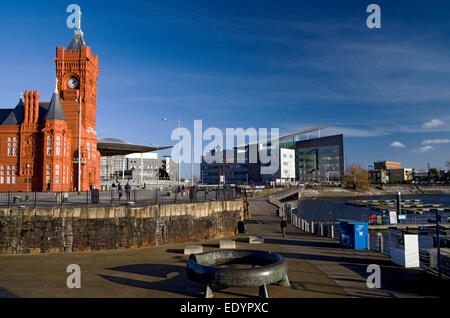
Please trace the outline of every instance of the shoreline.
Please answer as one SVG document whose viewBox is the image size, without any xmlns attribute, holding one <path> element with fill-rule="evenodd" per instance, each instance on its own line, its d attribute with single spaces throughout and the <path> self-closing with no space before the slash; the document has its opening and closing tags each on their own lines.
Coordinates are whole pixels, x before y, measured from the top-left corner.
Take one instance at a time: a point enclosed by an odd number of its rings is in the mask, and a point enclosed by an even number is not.
<svg viewBox="0 0 450 318">
<path fill-rule="evenodd" d="M 300 198 L 327 198 L 350 197 L 363 197 L 380 196 L 395 195 L 399 192 L 403 195 L 450 195 L 450 187 L 448 186 L 419 187 L 407 185 L 408 186 L 392 186 L 386 187 L 382 190 L 376 189 L 375 187 L 371 187 L 366 190 L 355 190 L 335 187 L 313 188 L 305 189 L 301 191 Z"/>
</svg>

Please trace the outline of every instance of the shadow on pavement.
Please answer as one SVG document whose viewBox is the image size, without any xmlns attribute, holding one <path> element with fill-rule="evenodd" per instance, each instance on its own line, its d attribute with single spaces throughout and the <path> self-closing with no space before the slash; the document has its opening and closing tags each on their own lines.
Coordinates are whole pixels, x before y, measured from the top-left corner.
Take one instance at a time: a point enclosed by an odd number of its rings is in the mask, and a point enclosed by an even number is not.
<svg viewBox="0 0 450 318">
<path fill-rule="evenodd" d="M 434 275 L 418 268 L 406 268 L 390 263 L 390 266 L 381 267 L 381 290 L 393 292 L 409 293 L 416 296 L 435 297 L 448 297 L 449 280 L 441 279 Z M 364 265 L 348 264 L 344 264 L 345 267 L 364 277 L 368 277 L 371 273 L 366 273 L 367 267 Z M 377 261 L 373 261 L 374 264 L 381 265 Z"/>
<path fill-rule="evenodd" d="M 145 275 L 152 277 L 164 278 L 161 280 L 151 282 L 127 278 L 108 275 L 98 275 L 101 277 L 115 283 L 135 287 L 158 291 L 170 292 L 187 296 L 197 297 L 201 297 L 204 289 L 200 284 L 191 282 L 187 279 L 185 266 L 170 265 L 164 264 L 132 264 L 134 265 L 129 265 L 112 268 L 107 268 L 110 270 L 121 272 Z"/>
</svg>

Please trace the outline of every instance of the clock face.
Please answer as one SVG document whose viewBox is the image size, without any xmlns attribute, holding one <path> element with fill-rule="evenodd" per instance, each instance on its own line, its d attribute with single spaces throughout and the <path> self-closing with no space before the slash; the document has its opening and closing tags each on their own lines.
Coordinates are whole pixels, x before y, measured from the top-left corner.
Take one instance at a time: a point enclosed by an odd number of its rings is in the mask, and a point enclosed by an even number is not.
<svg viewBox="0 0 450 318">
<path fill-rule="evenodd" d="M 78 88 L 79 84 L 79 82 L 77 78 L 73 77 L 71 78 L 70 78 L 68 82 L 68 86 L 73 89 L 74 89 Z"/>
</svg>

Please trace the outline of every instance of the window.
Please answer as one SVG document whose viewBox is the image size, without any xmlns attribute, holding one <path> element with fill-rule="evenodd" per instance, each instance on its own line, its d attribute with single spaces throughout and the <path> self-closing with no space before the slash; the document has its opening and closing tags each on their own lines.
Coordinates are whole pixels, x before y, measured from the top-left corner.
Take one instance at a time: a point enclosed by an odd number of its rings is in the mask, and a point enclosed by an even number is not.
<svg viewBox="0 0 450 318">
<path fill-rule="evenodd" d="M 56 165 L 55 168 L 55 183 L 58 184 L 59 184 L 60 178 L 60 165 Z"/>
<path fill-rule="evenodd" d="M 9 164 L 7 167 L 7 184 L 10 184 L 11 182 L 11 176 L 12 170 L 11 172 L 11 167 Z"/>
<path fill-rule="evenodd" d="M 49 164 L 47 164 L 46 169 L 46 182 L 47 184 L 50 183 L 51 179 L 51 165 Z"/>
<path fill-rule="evenodd" d="M 13 165 L 12 168 L 12 184 L 16 184 L 17 168 L 17 166 Z"/>
<path fill-rule="evenodd" d="M 55 143 L 56 150 L 56 154 L 58 157 L 61 153 L 61 136 L 56 136 L 56 145 Z"/>
<path fill-rule="evenodd" d="M 87 142 L 87 145 L 88 159 L 92 158 L 91 157 L 91 146 L 89 142 Z"/>
<path fill-rule="evenodd" d="M 17 150 L 18 138 L 16 137 L 9 137 L 8 140 L 8 156 L 17 156 Z"/>
<path fill-rule="evenodd" d="M 3 184 L 5 183 L 5 166 L 2 165 L 1 168 L 0 179 L 0 183 Z"/>
<path fill-rule="evenodd" d="M 52 151 L 52 138 L 53 137 L 49 136 L 47 138 L 47 155 L 51 155 Z"/>
</svg>

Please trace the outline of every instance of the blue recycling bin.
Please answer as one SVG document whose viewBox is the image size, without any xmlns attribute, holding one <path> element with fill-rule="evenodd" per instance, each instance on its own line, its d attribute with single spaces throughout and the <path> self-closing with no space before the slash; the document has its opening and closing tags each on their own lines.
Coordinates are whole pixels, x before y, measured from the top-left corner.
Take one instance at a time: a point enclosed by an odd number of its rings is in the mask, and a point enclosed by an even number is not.
<svg viewBox="0 0 450 318">
<path fill-rule="evenodd" d="M 342 220 L 340 223 L 340 245 L 348 247 L 354 249 L 368 249 L 368 243 L 369 237 L 368 224 L 367 222 L 349 221 Z"/>
</svg>

